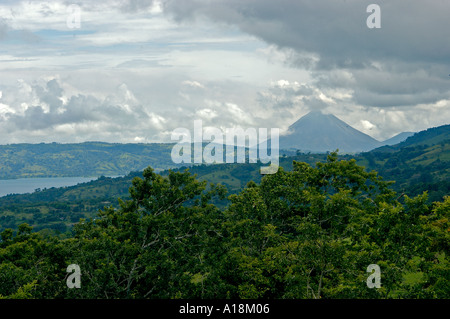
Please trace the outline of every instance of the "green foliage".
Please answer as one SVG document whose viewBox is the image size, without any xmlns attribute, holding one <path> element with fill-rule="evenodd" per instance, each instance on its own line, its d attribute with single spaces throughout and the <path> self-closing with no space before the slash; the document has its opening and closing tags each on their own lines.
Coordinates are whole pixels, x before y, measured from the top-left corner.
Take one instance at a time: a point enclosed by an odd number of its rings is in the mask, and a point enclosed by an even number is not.
<svg viewBox="0 0 450 319">
<path fill-rule="evenodd" d="M 210 184 L 185 170 L 157 174 L 150 166 L 140 176 L 132 179 L 128 198 L 119 200 L 118 205 L 105 207 L 93 218 L 82 219 L 73 226 L 73 236 L 62 238 L 49 233 L 36 233 L 25 223 L 19 224 L 16 232 L 6 227 L 1 233 L 0 252 L 0 295 L 9 298 L 316 298 L 450 298 L 449 230 L 450 196 L 430 205 L 427 192 L 414 197 L 401 196 L 375 171 L 368 172 L 353 159 L 340 161 L 336 153 L 332 153 L 314 166 L 302 161 L 293 161 L 291 171 L 281 167 L 276 174 L 263 176 L 258 183 L 249 181 L 243 189 L 228 196 L 228 205 L 219 205 L 226 197 L 226 188 L 219 184 Z M 78 264 L 81 269 L 81 289 L 70 289 L 65 285 L 68 264 Z M 369 275 L 366 270 L 371 263 L 381 267 L 381 288 L 368 288 L 366 282 Z"/>
<path fill-rule="evenodd" d="M 65 245 L 56 238 L 52 237 L 44 239 L 40 234 L 31 232 L 31 227 L 26 224 L 22 224 L 16 236 L 12 239 L 10 230 L 5 230 L 2 234 L 2 241 L 0 244 L 0 295 L 10 298 L 52 298 L 59 297 L 63 291 L 64 265 L 64 259 L 67 253 Z M 7 233 L 7 240 L 3 240 L 3 234 Z"/>
<path fill-rule="evenodd" d="M 429 194 L 429 204 L 435 201 L 441 201 L 445 195 L 450 194 L 450 170 L 449 166 L 450 158 L 450 140 L 445 140 L 438 144 L 434 145 L 410 145 L 397 149 L 392 147 L 388 148 L 383 148 L 368 153 L 364 153 L 356 158 L 360 164 L 365 164 L 368 169 L 376 170 L 381 175 L 389 179 L 396 181 L 393 187 L 396 191 L 412 196 L 420 195 L 423 191 L 427 190 Z"/>
<path fill-rule="evenodd" d="M 36 280 L 35 280 L 31 282 L 27 284 L 26 284 L 18 289 L 17 292 L 5 297 L 1 295 L 0 294 L 0 299 L 32 299 L 33 295 L 33 289 L 35 289 L 37 282 Z"/>
<path fill-rule="evenodd" d="M 208 243 L 214 240 L 216 225 L 220 221 L 221 213 L 215 206 L 208 203 L 212 196 L 223 196 L 223 187 L 213 186 L 208 190 L 205 182 L 199 182 L 187 172 L 181 173 L 170 172 L 167 178 L 157 174 L 149 168 L 143 172 L 144 179 L 135 178 L 130 189 L 131 200 L 121 201 L 119 209 L 109 208 L 102 211 L 97 220 L 83 221 L 75 226 L 75 239 L 69 241 L 73 254 L 71 259 L 83 269 L 84 276 L 89 279 L 82 290 L 74 292 L 77 297 L 134 298 L 151 298 L 188 297 L 191 293 L 205 296 L 199 286 L 208 276 L 208 270 L 202 266 L 208 263 L 213 246 Z"/>
<path fill-rule="evenodd" d="M 365 165 L 369 169 L 376 170 L 379 174 L 387 179 L 396 181 L 393 187 L 397 192 L 404 193 L 410 196 L 420 195 L 424 191 L 428 191 L 428 205 L 435 201 L 442 201 L 444 196 L 450 194 L 450 125 L 444 125 L 439 127 L 429 129 L 415 134 L 403 142 L 392 146 L 385 146 L 360 155 L 355 157 L 361 165 Z"/>
</svg>

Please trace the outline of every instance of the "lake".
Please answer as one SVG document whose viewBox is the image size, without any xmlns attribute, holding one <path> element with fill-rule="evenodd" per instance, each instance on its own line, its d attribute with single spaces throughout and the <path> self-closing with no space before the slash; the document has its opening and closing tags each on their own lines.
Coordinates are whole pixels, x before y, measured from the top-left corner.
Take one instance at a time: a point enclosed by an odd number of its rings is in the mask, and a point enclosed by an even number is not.
<svg viewBox="0 0 450 319">
<path fill-rule="evenodd" d="M 55 177 L 51 178 L 24 178 L 18 179 L 0 180 L 0 197 L 10 194 L 17 194 L 32 193 L 38 188 L 42 189 L 46 188 L 72 186 L 77 184 L 91 181 L 98 179 L 95 177 Z"/>
</svg>

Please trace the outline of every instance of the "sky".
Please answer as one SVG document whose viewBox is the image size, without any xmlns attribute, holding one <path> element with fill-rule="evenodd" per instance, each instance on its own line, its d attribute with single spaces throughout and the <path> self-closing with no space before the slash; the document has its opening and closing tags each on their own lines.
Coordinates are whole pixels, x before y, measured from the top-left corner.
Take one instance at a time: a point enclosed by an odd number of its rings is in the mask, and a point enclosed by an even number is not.
<svg viewBox="0 0 450 319">
<path fill-rule="evenodd" d="M 450 1 L 446 0 L 277 0 L 183 0 L 49 1 L 0 1 L 0 144 L 53 142 L 72 143 L 91 141 L 130 143 L 170 142 L 171 132 L 177 128 L 193 129 L 194 120 L 203 120 L 203 128 L 279 128 L 281 134 L 300 117 L 314 110 L 333 114 L 357 129 L 381 141 L 405 131 L 417 131 L 450 123 Z M 368 28 L 368 20 L 374 21 L 373 11 L 366 10 L 370 4 L 377 4 L 379 28 Z"/>
</svg>

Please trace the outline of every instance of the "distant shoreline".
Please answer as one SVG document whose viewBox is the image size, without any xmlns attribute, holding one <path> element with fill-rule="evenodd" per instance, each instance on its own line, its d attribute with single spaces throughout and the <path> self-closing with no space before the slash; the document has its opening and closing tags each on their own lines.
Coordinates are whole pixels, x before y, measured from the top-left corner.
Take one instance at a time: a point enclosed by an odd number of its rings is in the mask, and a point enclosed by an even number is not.
<svg viewBox="0 0 450 319">
<path fill-rule="evenodd" d="M 78 184 L 84 183 L 96 180 L 101 177 L 92 177 L 72 176 L 70 177 L 32 177 L 26 178 L 4 179 L 0 179 L 0 197 L 4 197 L 10 195 L 18 195 L 22 194 L 33 193 L 37 190 L 41 190 L 53 188 L 67 187 L 74 186 Z M 104 176 L 110 178 L 122 177 L 123 176 Z"/>
</svg>

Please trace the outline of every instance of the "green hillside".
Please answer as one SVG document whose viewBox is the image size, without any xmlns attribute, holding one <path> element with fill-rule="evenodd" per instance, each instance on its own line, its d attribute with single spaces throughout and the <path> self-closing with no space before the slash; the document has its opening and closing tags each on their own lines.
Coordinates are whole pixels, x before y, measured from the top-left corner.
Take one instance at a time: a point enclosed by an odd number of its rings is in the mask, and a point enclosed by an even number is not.
<svg viewBox="0 0 450 319">
<path fill-rule="evenodd" d="M 406 147 L 429 146 L 435 145 L 450 140 L 450 125 L 444 125 L 442 126 L 430 128 L 426 130 L 415 133 L 404 141 L 400 143 L 393 145 L 385 146 L 375 149 L 371 151 L 372 153 L 377 152 L 394 152 Z"/>
<path fill-rule="evenodd" d="M 158 171 L 178 166 L 171 161 L 170 155 L 173 144 L 115 144 L 99 142 L 87 142 L 76 144 L 61 144 L 57 143 L 43 144 L 22 144 L 0 145 L 0 179 L 39 177 L 61 177 L 84 176 L 90 177 L 126 175 L 131 171 L 143 170 L 146 166 L 152 166 Z"/>
<path fill-rule="evenodd" d="M 393 188 L 399 192 L 411 195 L 417 195 L 427 190 L 430 196 L 429 201 L 442 200 L 443 196 L 450 194 L 450 125 L 446 125 L 435 128 L 432 128 L 415 134 L 403 142 L 396 145 L 382 147 L 369 152 L 360 154 L 357 158 L 359 164 L 365 166 L 366 168 L 375 170 L 386 179 L 396 181 Z"/>
</svg>

